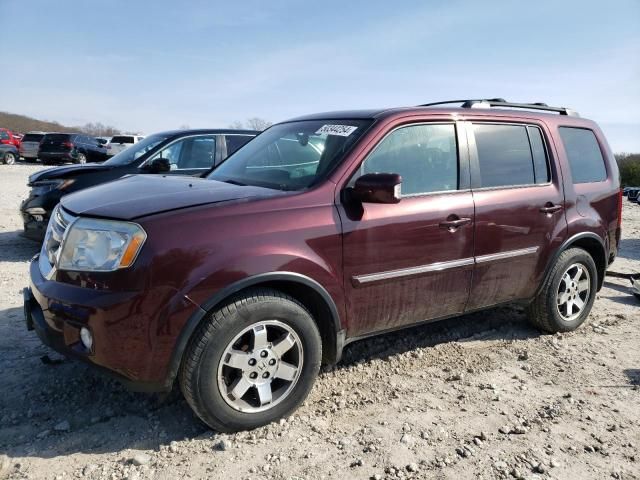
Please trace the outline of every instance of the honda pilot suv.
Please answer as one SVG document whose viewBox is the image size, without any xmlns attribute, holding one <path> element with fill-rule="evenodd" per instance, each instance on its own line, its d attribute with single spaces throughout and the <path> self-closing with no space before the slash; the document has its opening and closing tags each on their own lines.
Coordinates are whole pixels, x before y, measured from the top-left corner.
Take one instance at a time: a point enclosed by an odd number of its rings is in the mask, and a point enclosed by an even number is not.
<svg viewBox="0 0 640 480">
<path fill-rule="evenodd" d="M 567 109 L 493 99 L 438 103 L 409 108 L 315 114 L 274 125 L 237 151 L 205 178 L 136 175 L 63 197 L 49 223 L 41 253 L 30 263 L 30 287 L 24 291 L 27 328 L 34 329 L 46 345 L 106 370 L 138 390 L 167 391 L 177 382 L 191 407 L 207 425 L 222 432 L 250 429 L 290 414 L 307 396 L 322 364 L 337 363 L 346 344 L 368 336 L 512 302 L 523 304 L 531 322 L 545 332 L 567 332 L 579 327 L 589 314 L 609 263 L 615 258 L 620 238 L 621 189 L 616 163 L 599 126 Z"/>
</svg>

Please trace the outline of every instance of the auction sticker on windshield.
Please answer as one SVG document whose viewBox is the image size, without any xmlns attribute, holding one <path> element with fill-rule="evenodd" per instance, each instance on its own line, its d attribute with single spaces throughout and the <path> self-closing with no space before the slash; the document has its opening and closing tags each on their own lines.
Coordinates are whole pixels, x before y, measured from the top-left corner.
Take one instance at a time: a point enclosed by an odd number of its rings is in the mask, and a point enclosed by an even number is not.
<svg viewBox="0 0 640 480">
<path fill-rule="evenodd" d="M 346 137 L 355 131 L 359 127 L 347 125 L 323 125 L 319 130 L 315 132 L 317 136 L 318 135 L 326 134 L 329 135 L 343 136 Z"/>
</svg>

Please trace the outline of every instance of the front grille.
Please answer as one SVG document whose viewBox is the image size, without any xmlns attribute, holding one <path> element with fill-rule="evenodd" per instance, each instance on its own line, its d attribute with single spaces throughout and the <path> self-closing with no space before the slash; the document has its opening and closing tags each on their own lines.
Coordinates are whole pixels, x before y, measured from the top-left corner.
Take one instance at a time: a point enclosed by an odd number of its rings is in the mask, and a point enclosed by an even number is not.
<svg viewBox="0 0 640 480">
<path fill-rule="evenodd" d="M 47 229 L 40 256 L 40 265 L 43 276 L 47 276 L 55 264 L 57 260 L 65 233 L 70 224 L 75 220 L 75 217 L 67 212 L 58 205 L 52 213 Z"/>
</svg>

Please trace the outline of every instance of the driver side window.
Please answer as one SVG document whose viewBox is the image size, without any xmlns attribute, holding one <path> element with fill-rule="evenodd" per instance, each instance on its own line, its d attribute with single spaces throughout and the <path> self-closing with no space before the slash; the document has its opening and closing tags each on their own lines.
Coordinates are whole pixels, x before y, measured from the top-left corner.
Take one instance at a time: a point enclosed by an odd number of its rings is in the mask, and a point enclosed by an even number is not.
<svg viewBox="0 0 640 480">
<path fill-rule="evenodd" d="M 454 190 L 458 189 L 458 161 L 455 126 L 451 124 L 421 124 L 402 127 L 394 131 L 381 141 L 363 163 L 360 168 L 360 175 L 371 173 L 396 173 L 402 176 L 402 195 L 407 196 Z"/>
<path fill-rule="evenodd" d="M 215 135 L 203 135 L 205 136 L 188 137 L 175 142 L 158 152 L 151 160 L 152 161 L 158 158 L 162 158 L 169 161 L 171 170 L 198 169 L 208 169 L 212 168 L 214 164 L 216 140 Z"/>
</svg>

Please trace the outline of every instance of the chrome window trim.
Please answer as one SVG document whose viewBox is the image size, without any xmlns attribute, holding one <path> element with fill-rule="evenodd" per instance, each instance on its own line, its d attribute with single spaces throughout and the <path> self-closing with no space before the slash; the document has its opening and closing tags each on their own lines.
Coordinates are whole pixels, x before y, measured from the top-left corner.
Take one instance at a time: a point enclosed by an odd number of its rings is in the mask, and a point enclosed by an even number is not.
<svg viewBox="0 0 640 480">
<path fill-rule="evenodd" d="M 379 281 L 402 277 L 408 277 L 428 273 L 437 272 L 473 265 L 509 259 L 522 256 L 534 255 L 540 248 L 536 246 L 503 252 L 472 257 L 456 260 L 437 262 L 429 264 L 405 268 L 368 274 L 353 276 L 352 279 L 356 286 Z"/>
</svg>

